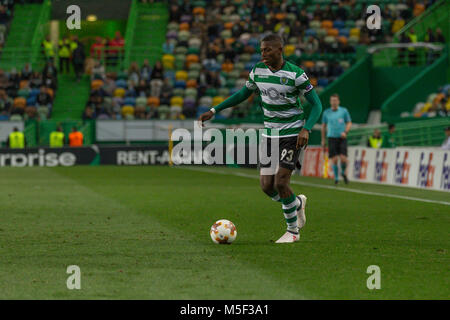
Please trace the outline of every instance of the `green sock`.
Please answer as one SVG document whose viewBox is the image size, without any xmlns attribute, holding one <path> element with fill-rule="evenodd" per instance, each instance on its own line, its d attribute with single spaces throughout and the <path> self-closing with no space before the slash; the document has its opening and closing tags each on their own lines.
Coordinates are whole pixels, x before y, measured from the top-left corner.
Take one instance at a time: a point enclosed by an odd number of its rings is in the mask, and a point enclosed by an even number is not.
<svg viewBox="0 0 450 320">
<path fill-rule="evenodd" d="M 277 191 L 274 191 L 273 193 L 268 196 L 271 197 L 272 200 L 277 202 L 281 202 L 281 199 Z"/>
<path fill-rule="evenodd" d="M 297 213 L 296 211 L 299 204 L 297 197 L 293 194 L 287 198 L 283 198 L 281 199 L 283 212 L 287 225 L 288 232 L 289 231 L 294 232 L 294 233 L 298 233 L 297 217 Z"/>
</svg>

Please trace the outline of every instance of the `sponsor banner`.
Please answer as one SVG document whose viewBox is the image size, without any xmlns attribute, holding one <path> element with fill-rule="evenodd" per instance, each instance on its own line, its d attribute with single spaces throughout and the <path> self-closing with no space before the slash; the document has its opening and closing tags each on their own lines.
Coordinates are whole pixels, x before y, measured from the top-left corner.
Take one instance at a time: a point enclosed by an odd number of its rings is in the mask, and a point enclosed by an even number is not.
<svg viewBox="0 0 450 320">
<path fill-rule="evenodd" d="M 193 144 L 187 148 L 182 148 L 179 153 L 175 152 L 172 160 L 174 164 L 181 165 L 209 164 L 222 165 L 233 165 L 241 167 L 248 167 L 257 168 L 257 160 L 249 156 L 250 149 L 248 146 L 242 147 L 245 150 L 244 159 L 238 159 L 237 145 L 222 145 L 220 155 L 216 155 L 219 150 L 208 148 L 206 144 L 202 147 L 201 143 L 197 147 Z M 154 145 L 152 146 L 128 146 L 106 147 L 100 147 L 100 164 L 111 165 L 169 165 L 170 156 L 167 145 Z M 213 163 L 219 158 L 223 160 Z M 235 164 L 240 160 L 238 165 Z"/>
<path fill-rule="evenodd" d="M 362 147 L 349 147 L 349 178 L 356 181 L 396 185 L 439 190 L 450 190 L 449 182 L 450 160 L 450 151 L 446 151 L 432 148 L 427 149 L 411 148 L 383 149 L 374 149 Z"/>
<path fill-rule="evenodd" d="M 169 165 L 169 154 L 167 145 L 155 145 L 153 146 L 128 146 L 106 147 L 100 147 L 100 164 L 111 165 Z"/>
<path fill-rule="evenodd" d="M 0 149 L 0 167 L 29 167 L 38 166 L 45 167 L 66 166 L 83 165 L 96 164 L 98 161 L 98 149 L 95 145 L 91 147 L 82 147 L 44 148 L 9 149 Z"/>
<path fill-rule="evenodd" d="M 312 146 L 308 146 L 306 150 L 302 165 L 301 174 L 303 176 L 308 176 L 328 178 L 334 178 L 334 174 L 332 169 L 331 162 L 328 158 L 328 149 L 323 149 L 322 147 Z"/>
</svg>

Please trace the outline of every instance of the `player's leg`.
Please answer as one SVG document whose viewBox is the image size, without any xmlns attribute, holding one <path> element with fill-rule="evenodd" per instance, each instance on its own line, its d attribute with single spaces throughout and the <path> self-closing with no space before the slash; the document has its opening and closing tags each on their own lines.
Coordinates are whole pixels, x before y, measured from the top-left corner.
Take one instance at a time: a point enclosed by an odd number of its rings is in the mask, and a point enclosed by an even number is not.
<svg viewBox="0 0 450 320">
<path fill-rule="evenodd" d="M 279 152 L 280 156 L 279 164 L 279 168 L 275 176 L 274 185 L 275 189 L 277 190 L 281 200 L 283 213 L 287 226 L 287 231 L 276 243 L 291 243 L 299 240 L 299 233 L 298 212 L 302 207 L 302 200 L 294 194 L 290 186 L 290 180 L 301 150 L 296 148 L 297 137 L 281 138 Z"/>
<path fill-rule="evenodd" d="M 340 156 L 339 154 L 341 165 L 341 174 L 343 178 L 345 183 L 348 184 L 347 171 L 348 164 L 347 151 L 347 140 L 343 138 L 340 144 Z"/>
<path fill-rule="evenodd" d="M 274 186 L 275 175 L 265 175 L 261 173 L 260 174 L 260 184 L 262 191 L 266 194 L 273 200 L 278 202 L 281 201 L 278 193 Z"/>
<path fill-rule="evenodd" d="M 329 153 L 328 157 L 331 161 L 331 165 L 333 170 L 335 182 L 335 184 L 338 184 L 339 179 L 338 164 L 339 145 L 337 140 L 339 139 L 335 138 L 330 138 L 328 139 Z"/>
</svg>

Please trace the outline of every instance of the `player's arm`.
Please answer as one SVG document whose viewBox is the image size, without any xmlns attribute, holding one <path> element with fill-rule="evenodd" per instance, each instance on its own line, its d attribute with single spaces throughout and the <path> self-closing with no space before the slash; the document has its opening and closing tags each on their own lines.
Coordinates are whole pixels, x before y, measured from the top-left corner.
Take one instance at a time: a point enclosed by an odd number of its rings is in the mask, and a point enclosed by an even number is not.
<svg viewBox="0 0 450 320">
<path fill-rule="evenodd" d="M 346 122 L 346 126 L 345 131 L 341 134 L 342 138 L 347 138 L 347 135 L 350 130 L 350 129 L 352 125 L 351 119 L 349 114 L 347 110 L 345 118 Z"/>
<path fill-rule="evenodd" d="M 310 114 L 304 126 L 299 134 L 297 141 L 297 148 L 307 146 L 309 138 L 309 133 L 312 129 L 315 124 L 318 120 L 322 111 L 322 104 L 315 90 L 311 88 L 311 89 L 304 94 L 304 95 L 308 102 L 312 105 L 312 109 Z"/>
<path fill-rule="evenodd" d="M 232 107 L 239 104 L 249 98 L 253 92 L 254 91 L 250 89 L 246 86 L 243 87 L 243 88 L 238 91 L 218 105 L 212 108 L 208 111 L 199 116 L 199 120 L 201 124 L 205 121 L 210 120 L 214 115 L 214 114 L 230 107 Z"/>
</svg>

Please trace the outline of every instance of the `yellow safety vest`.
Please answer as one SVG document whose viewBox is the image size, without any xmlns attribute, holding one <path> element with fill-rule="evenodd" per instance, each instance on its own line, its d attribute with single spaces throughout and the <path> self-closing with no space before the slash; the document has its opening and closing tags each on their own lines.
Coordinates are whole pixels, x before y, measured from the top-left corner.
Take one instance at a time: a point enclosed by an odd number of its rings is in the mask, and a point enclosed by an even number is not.
<svg viewBox="0 0 450 320">
<path fill-rule="evenodd" d="M 415 34 L 408 34 L 409 40 L 410 38 L 411 43 L 416 43 L 417 41 L 417 35 Z M 408 47 L 408 48 L 410 51 L 414 51 L 416 49 L 412 47 Z"/>
<path fill-rule="evenodd" d="M 25 138 L 23 133 L 21 132 L 11 132 L 9 136 L 9 140 L 10 148 L 24 148 L 25 146 Z"/>
<path fill-rule="evenodd" d="M 54 55 L 54 50 L 52 42 L 44 40 L 43 43 L 44 48 L 46 56 L 49 57 L 53 57 Z"/>
<path fill-rule="evenodd" d="M 380 148 L 382 144 L 382 138 L 379 138 L 369 137 L 369 143 L 372 148 Z"/>
<path fill-rule="evenodd" d="M 59 52 L 59 57 L 65 58 L 69 58 L 71 53 L 70 48 L 70 43 L 71 42 L 67 41 L 60 40 L 59 43 L 60 48 L 59 49 L 58 54 Z"/>
<path fill-rule="evenodd" d="M 64 134 L 63 132 L 55 131 L 50 133 L 50 147 L 63 147 L 64 145 Z"/>
</svg>

